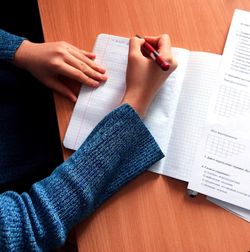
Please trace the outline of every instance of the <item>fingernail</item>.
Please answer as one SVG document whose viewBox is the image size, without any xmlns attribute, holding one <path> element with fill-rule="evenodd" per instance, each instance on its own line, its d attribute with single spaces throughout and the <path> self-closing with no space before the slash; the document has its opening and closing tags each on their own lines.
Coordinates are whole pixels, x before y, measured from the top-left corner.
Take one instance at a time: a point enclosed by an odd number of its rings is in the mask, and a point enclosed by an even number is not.
<svg viewBox="0 0 250 252">
<path fill-rule="evenodd" d="M 99 71 L 103 72 L 104 74 L 106 71 L 102 66 L 98 65 L 97 66 Z"/>
<path fill-rule="evenodd" d="M 70 96 L 70 100 L 74 103 L 76 103 L 77 99 L 76 96 Z"/>
<path fill-rule="evenodd" d="M 92 83 L 93 87 L 99 87 L 100 85 L 100 83 L 98 82 L 94 82 Z"/>
<path fill-rule="evenodd" d="M 102 75 L 101 77 L 103 81 L 106 81 L 108 78 L 108 76 L 106 75 Z"/>
</svg>

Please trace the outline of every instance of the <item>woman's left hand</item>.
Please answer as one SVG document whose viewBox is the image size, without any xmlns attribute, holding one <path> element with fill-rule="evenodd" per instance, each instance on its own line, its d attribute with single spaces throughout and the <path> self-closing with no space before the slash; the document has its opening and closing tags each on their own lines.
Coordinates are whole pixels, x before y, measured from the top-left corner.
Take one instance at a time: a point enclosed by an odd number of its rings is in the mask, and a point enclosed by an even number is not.
<svg viewBox="0 0 250 252">
<path fill-rule="evenodd" d="M 68 98 L 72 101 L 75 102 L 77 98 L 73 87 L 68 83 L 77 82 L 92 87 L 98 87 L 103 82 L 107 80 L 107 76 L 105 74 L 105 69 L 94 62 L 95 55 L 94 54 L 80 49 L 66 42 L 33 43 L 25 39 L 17 50 L 13 62 L 17 66 L 27 70 L 46 86 L 58 92 Z"/>
</svg>

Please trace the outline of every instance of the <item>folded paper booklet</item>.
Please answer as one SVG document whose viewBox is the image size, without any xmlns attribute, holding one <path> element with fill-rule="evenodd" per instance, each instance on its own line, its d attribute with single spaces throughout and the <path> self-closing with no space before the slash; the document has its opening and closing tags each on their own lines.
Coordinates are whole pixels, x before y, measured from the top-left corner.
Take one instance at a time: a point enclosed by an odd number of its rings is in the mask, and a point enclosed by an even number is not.
<svg viewBox="0 0 250 252">
<path fill-rule="evenodd" d="M 144 121 L 145 123 L 167 157 L 157 163 L 152 169 L 152 171 L 186 181 L 189 181 L 194 158 L 206 116 L 210 97 L 216 85 L 216 78 L 221 56 L 214 54 L 202 52 L 191 52 L 185 49 L 173 48 L 174 55 L 178 62 L 178 68 L 168 79 L 162 87 L 150 108 Z M 105 67 L 108 77 L 108 81 L 99 88 L 94 89 L 84 86 L 82 87 L 69 124 L 64 141 L 64 147 L 76 150 L 82 143 L 93 129 L 104 116 L 118 106 L 123 96 L 125 88 L 125 79 L 128 53 L 129 39 L 100 33 L 97 37 L 93 52 L 97 55 L 96 62 Z"/>
<path fill-rule="evenodd" d="M 229 195 L 234 191 L 230 190 L 226 193 L 216 189 L 214 193 L 207 194 L 212 196 L 249 209 L 249 193 L 250 187 L 245 183 L 250 181 L 249 173 L 250 159 L 245 156 L 249 144 L 242 142 L 240 136 L 233 134 L 227 129 L 220 126 L 220 122 L 212 124 L 218 126 L 205 131 L 208 127 L 207 117 L 211 108 L 211 103 L 219 88 L 220 95 L 216 110 L 217 115 L 230 121 L 230 124 L 237 125 L 232 119 L 236 116 L 237 120 L 250 113 L 250 95 L 248 96 L 248 86 L 244 87 L 250 82 L 250 77 L 243 76 L 233 73 L 234 77 L 230 77 L 230 71 L 226 74 L 229 81 L 222 85 L 223 78 L 219 78 L 218 70 L 223 71 L 220 65 L 222 56 L 210 53 L 190 51 L 182 48 L 173 48 L 173 53 L 178 63 L 178 67 L 165 82 L 151 106 L 144 121 L 146 125 L 158 143 L 166 157 L 152 167 L 151 171 L 189 182 L 192 177 L 190 188 L 206 194 L 207 192 L 199 187 L 207 183 L 208 188 L 215 187 L 207 182 L 210 177 L 221 176 L 223 181 L 234 186 L 243 186 L 240 190 L 241 194 L 235 194 L 235 200 Z M 108 77 L 108 81 L 98 88 L 94 89 L 84 86 L 82 87 L 69 124 L 64 141 L 64 147 L 76 150 L 82 143 L 102 118 L 119 105 L 124 93 L 129 40 L 125 38 L 101 33 L 97 38 L 93 50 L 97 56 L 95 61 L 105 67 Z M 232 167 L 227 165 L 233 156 L 247 163 L 232 163 Z M 218 167 L 212 167 L 204 161 L 214 162 L 221 166 L 220 173 L 216 173 Z M 233 61 L 234 67 L 243 59 L 243 55 L 238 55 Z M 221 151 L 221 141 L 226 142 L 229 146 L 227 151 Z M 237 79 L 237 75 L 245 80 L 238 80 L 241 84 L 233 84 Z M 205 151 L 207 144 L 211 145 L 209 154 Z M 250 43 L 247 39 L 250 35 L 246 34 L 246 48 Z M 243 204 L 242 198 L 248 199 L 248 204 Z M 221 112 L 224 106 L 228 106 L 226 112 Z M 244 131 L 245 137 L 250 137 L 250 134 Z M 235 107 L 234 99 L 241 108 Z M 197 175 L 191 176 L 193 169 Z M 232 111 L 227 110 L 233 105 Z M 247 121 L 239 120 L 240 124 Z M 244 106 L 242 103 L 240 99 L 244 99 Z M 244 169 L 244 179 L 241 173 Z M 231 49 L 224 53 L 229 54 Z M 240 130 L 242 125 L 237 124 Z M 229 59 L 223 56 L 226 61 Z M 250 46 L 248 52 L 250 56 Z"/>
</svg>

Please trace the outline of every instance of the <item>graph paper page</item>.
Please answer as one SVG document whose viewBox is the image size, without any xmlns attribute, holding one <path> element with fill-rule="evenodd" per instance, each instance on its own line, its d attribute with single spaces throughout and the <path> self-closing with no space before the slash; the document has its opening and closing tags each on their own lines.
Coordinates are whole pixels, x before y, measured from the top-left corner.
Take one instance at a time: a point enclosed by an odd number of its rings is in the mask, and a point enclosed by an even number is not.
<svg viewBox="0 0 250 252">
<path fill-rule="evenodd" d="M 64 141 L 64 146 L 70 149 L 78 149 L 79 147 L 101 119 L 119 105 L 125 90 L 125 80 L 128 51 L 128 39 L 105 34 L 100 34 L 97 39 L 94 47 L 94 51 L 97 56 L 96 62 L 103 65 L 107 72 L 108 80 L 105 84 L 98 88 L 94 89 L 83 86 L 81 90 L 68 127 Z M 168 143 L 170 138 L 176 110 L 180 94 L 184 76 L 189 56 L 189 50 L 173 48 L 173 53 L 178 62 L 178 68 L 165 82 L 151 105 L 144 122 L 154 137 L 166 155 Z M 161 174 L 163 164 L 163 159 L 150 169 Z"/>
<path fill-rule="evenodd" d="M 176 113 L 172 132 L 164 165 L 163 174 L 185 181 L 189 181 L 189 180 L 194 162 L 195 156 L 205 122 L 211 96 L 216 86 L 217 74 L 221 58 L 220 55 L 202 52 L 191 52 L 188 65 L 183 83 L 182 89 Z"/>
</svg>

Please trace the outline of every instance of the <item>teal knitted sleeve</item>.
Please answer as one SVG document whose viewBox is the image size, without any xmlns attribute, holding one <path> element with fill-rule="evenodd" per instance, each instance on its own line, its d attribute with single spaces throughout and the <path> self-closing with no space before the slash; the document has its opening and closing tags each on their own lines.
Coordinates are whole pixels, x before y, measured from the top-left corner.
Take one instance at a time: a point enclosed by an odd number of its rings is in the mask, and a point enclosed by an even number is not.
<svg viewBox="0 0 250 252">
<path fill-rule="evenodd" d="M 70 158 L 57 168 L 54 171 L 50 176 L 41 181 L 34 184 L 29 193 L 18 194 L 11 191 L 6 192 L 0 195 L 0 250 L 7 251 L 40 251 L 47 250 L 61 246 L 65 241 L 68 231 L 77 223 L 91 214 L 100 205 L 113 194 L 122 186 L 163 157 L 162 153 L 154 139 L 134 110 L 128 105 L 123 105 L 112 112 L 103 119 L 96 127 L 82 145 Z"/>
<path fill-rule="evenodd" d="M 8 61 L 12 60 L 16 51 L 21 44 L 25 38 L 14 35 L 9 33 L 5 31 L 0 29 L 0 60 L 8 60 Z"/>
</svg>

